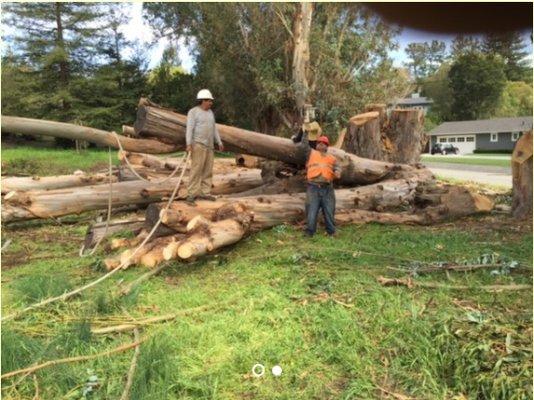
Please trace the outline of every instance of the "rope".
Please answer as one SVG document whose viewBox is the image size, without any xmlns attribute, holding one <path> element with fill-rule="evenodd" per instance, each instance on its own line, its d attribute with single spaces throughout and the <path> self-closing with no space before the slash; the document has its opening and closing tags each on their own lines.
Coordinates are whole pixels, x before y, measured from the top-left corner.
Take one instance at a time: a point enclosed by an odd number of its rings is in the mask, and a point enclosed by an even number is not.
<svg viewBox="0 0 534 400">
<path fill-rule="evenodd" d="M 84 253 L 85 249 L 85 244 L 82 245 L 79 251 L 79 256 L 82 258 L 90 256 L 94 254 L 101 243 L 106 236 L 108 231 L 111 218 L 112 200 L 112 170 L 111 149 L 112 148 L 108 147 L 109 153 L 109 165 L 110 187 L 108 199 L 108 211 L 105 230 L 103 234 L 92 249 L 88 253 Z M 153 181 L 145 178 L 138 174 L 134 167 L 130 163 L 127 156 L 125 156 L 124 159 L 128 168 L 136 177 L 143 181 L 153 183 L 163 183 L 173 178 L 180 168 L 181 164 L 180 162 L 169 176 L 161 180 Z M 126 153 L 123 148 L 119 137 L 117 133 L 113 131 L 113 133 L 117 141 L 119 148 L 121 152 Z"/>
<path fill-rule="evenodd" d="M 138 174 L 134 167 L 133 167 L 129 161 L 127 156 L 125 156 L 124 159 L 128 168 L 135 176 L 141 180 L 146 182 L 163 183 L 167 181 L 173 177 L 177 172 L 180 166 L 180 163 L 169 176 L 161 180 L 159 180 L 153 181 L 145 178 Z M 119 148 L 122 153 L 127 153 L 123 148 L 118 135 L 115 131 L 111 132 L 114 134 L 117 141 L 118 145 Z"/>
<path fill-rule="evenodd" d="M 108 231 L 111 218 L 112 204 L 112 185 L 113 187 L 112 178 L 112 166 L 111 147 L 108 147 L 109 165 L 109 187 L 108 204 L 108 208 L 106 224 L 104 234 L 100 237 L 95 245 L 88 253 L 84 254 L 85 244 L 82 245 L 79 251 L 79 256 L 82 258 L 90 256 L 94 254 L 101 243 L 106 236 Z"/>
<path fill-rule="evenodd" d="M 118 266 L 106 274 L 95 280 L 79 288 L 67 293 L 47 299 L 29 306 L 17 312 L 8 315 L 0 319 L 0 321 L 4 321 L 13 319 L 33 309 L 39 308 L 58 300 L 65 300 L 94 286 L 110 277 L 125 267 L 128 263 L 135 255 L 149 240 L 161 223 L 161 215 L 159 219 L 143 242 L 133 251 L 133 253 Z M 183 165 L 182 171 L 175 187 L 169 199 L 165 208 L 165 212 L 169 209 L 177 193 L 186 169 L 186 165 L 190 158 L 190 153 L 186 152 L 179 163 L 179 166 Z M 165 213 L 161 213 L 162 216 Z"/>
</svg>

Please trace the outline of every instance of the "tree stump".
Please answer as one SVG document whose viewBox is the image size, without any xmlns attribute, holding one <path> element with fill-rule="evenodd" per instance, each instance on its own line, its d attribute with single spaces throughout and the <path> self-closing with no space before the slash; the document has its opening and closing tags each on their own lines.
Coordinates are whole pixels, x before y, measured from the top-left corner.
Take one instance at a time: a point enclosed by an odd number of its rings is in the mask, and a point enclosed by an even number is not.
<svg viewBox="0 0 534 400">
<path fill-rule="evenodd" d="M 512 211 L 513 216 L 518 219 L 525 219 L 532 215 L 533 197 L 533 152 L 532 145 L 533 147 L 532 131 L 524 134 L 516 143 L 512 157 L 512 170 L 513 188 Z"/>
<path fill-rule="evenodd" d="M 413 164 L 419 162 L 421 153 L 428 139 L 424 132 L 424 122 L 423 111 L 416 109 L 397 109 L 392 111 L 390 117 L 387 117 L 385 104 L 371 104 L 366 107 L 366 112 L 355 116 L 350 119 L 346 132 L 340 142 L 341 149 L 365 158 L 396 163 Z"/>
</svg>

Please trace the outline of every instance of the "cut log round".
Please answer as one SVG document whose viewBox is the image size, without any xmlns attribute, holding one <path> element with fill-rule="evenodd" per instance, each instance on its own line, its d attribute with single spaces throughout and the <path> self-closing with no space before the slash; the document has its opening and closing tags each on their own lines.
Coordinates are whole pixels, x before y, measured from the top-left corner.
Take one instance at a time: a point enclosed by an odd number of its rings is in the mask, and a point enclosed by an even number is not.
<svg viewBox="0 0 534 400">
<path fill-rule="evenodd" d="M 122 133 L 124 136 L 133 137 L 138 137 L 138 136 L 135 132 L 134 128 L 130 126 L 124 125 L 122 125 Z"/>
<path fill-rule="evenodd" d="M 532 215 L 533 199 L 533 143 L 532 132 L 527 132 L 517 141 L 512 156 L 512 172 L 513 186 L 512 213 L 515 218 L 520 219 L 526 219 Z"/>
<path fill-rule="evenodd" d="M 200 230 L 205 229 L 210 225 L 210 220 L 207 219 L 201 215 L 198 215 L 194 217 L 187 223 L 186 230 L 188 232 L 196 231 Z"/>
<path fill-rule="evenodd" d="M 75 140 L 84 140 L 101 145 L 118 148 L 117 137 L 118 136 L 122 146 L 125 150 L 146 153 L 168 153 L 176 151 L 184 147 L 173 144 L 164 144 L 157 140 L 128 138 L 121 135 L 115 136 L 113 133 L 88 127 L 59 122 L 7 116 L 1 116 L 1 126 L 2 132 L 17 133 L 29 135 L 41 135 L 65 138 Z"/>
<path fill-rule="evenodd" d="M 211 223 L 207 228 L 207 232 L 203 232 L 195 234 L 190 237 L 186 238 L 178 248 L 176 253 L 180 258 L 185 259 L 201 256 L 209 252 L 237 242 L 243 237 L 247 230 L 247 225 L 235 219 L 227 219 Z"/>
</svg>

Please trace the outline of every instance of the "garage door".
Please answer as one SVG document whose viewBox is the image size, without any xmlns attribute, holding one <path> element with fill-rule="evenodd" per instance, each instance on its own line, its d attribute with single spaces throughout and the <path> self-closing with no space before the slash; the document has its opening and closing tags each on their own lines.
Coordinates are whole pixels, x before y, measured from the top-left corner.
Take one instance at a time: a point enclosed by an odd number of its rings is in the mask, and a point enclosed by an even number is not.
<svg viewBox="0 0 534 400">
<path fill-rule="evenodd" d="M 468 154 L 472 153 L 476 148 L 476 136 L 472 135 L 467 135 L 465 136 L 438 136 L 437 140 L 440 143 L 449 143 L 453 145 L 459 149 L 459 154 Z"/>
</svg>

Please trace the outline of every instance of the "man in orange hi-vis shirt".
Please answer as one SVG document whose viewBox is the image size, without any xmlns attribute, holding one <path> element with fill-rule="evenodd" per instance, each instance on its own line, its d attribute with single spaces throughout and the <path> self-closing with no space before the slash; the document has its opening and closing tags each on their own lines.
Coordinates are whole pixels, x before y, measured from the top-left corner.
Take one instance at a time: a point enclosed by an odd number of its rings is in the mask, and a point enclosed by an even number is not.
<svg viewBox="0 0 534 400">
<path fill-rule="evenodd" d="M 306 206 L 307 222 L 306 235 L 313 236 L 316 231 L 317 219 L 319 211 L 322 210 L 325 222 L 327 233 L 332 237 L 335 233 L 335 222 L 334 218 L 335 208 L 335 194 L 333 186 L 333 181 L 340 178 L 340 170 L 335 157 L 327 153 L 329 142 L 328 136 L 321 136 L 317 138 L 316 150 L 310 148 L 307 164 L 307 189 Z"/>
</svg>

